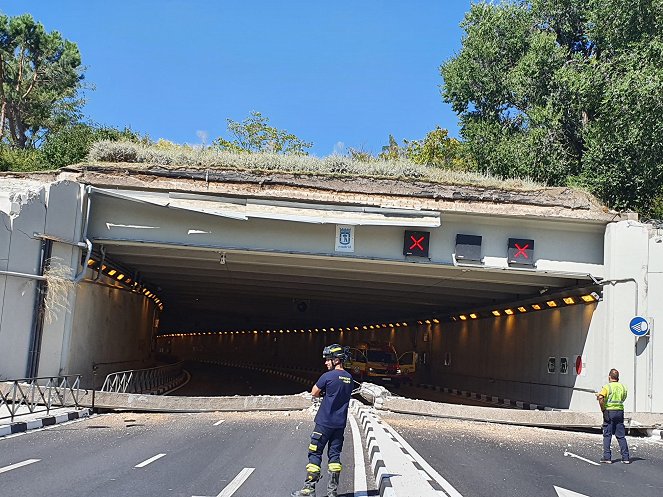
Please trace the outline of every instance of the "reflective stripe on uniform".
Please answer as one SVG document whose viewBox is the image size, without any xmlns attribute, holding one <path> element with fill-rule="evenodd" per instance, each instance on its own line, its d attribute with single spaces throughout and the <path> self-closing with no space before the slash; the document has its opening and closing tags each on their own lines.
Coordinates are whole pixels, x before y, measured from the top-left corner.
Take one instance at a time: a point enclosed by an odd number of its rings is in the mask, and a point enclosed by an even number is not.
<svg viewBox="0 0 663 497">
<path fill-rule="evenodd" d="M 342 470 L 342 466 L 341 463 L 329 463 L 328 466 L 329 471 L 334 472 L 339 472 Z"/>
<path fill-rule="evenodd" d="M 624 410 L 624 401 L 627 396 L 627 391 L 626 387 L 622 384 L 618 382 L 612 382 L 607 384 L 605 388 L 607 389 L 608 395 L 605 401 L 605 406 L 606 410 Z"/>
<path fill-rule="evenodd" d="M 310 452 L 311 451 L 313 452 L 317 451 L 317 445 L 311 444 L 310 444 L 308 448 Z"/>
<path fill-rule="evenodd" d="M 306 467 L 306 471 L 309 473 L 319 473 L 321 469 L 320 466 L 316 465 L 312 463 L 308 463 Z"/>
</svg>

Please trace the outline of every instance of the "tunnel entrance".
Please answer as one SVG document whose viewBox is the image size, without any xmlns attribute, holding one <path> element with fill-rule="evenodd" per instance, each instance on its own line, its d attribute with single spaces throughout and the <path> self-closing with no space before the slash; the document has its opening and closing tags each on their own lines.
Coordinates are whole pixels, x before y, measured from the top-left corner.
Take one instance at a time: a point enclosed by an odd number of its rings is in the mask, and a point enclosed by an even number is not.
<svg viewBox="0 0 663 497">
<path fill-rule="evenodd" d="M 581 352 L 601 290 L 591 273 L 602 268 L 603 221 L 583 222 L 581 226 L 567 220 L 522 218 L 516 225 L 512 215 L 480 216 L 473 213 L 445 213 L 431 209 L 355 205 L 166 192 L 92 189 L 89 235 L 96 248 L 88 266 L 91 278 L 144 297 L 155 312 L 149 331 L 149 355 L 163 359 L 205 361 L 223 368 L 257 366 L 298 373 L 309 380 L 321 372 L 320 350 L 334 341 L 355 348 L 361 343 L 391 344 L 398 357 L 411 351 L 412 382 L 527 399 L 549 396 L 561 383 L 573 385 L 572 376 L 558 377 Z M 364 361 L 363 371 L 390 369 Z M 118 326 L 131 341 L 131 323 Z M 556 369 L 548 374 L 547 363 L 554 356 Z M 139 320 L 151 319 L 141 307 Z M 109 312 L 109 322 L 123 313 Z M 579 250 L 565 250 L 569 242 Z"/>
</svg>

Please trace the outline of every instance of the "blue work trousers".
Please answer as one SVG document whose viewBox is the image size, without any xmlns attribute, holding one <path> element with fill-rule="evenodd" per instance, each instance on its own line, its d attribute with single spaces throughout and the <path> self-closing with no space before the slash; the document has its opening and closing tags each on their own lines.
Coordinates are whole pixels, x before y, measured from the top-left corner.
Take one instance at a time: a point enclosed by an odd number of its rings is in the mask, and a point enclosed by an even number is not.
<svg viewBox="0 0 663 497">
<path fill-rule="evenodd" d="M 613 434 L 616 437 L 619 444 L 622 460 L 629 460 L 630 456 L 627 442 L 625 438 L 624 413 L 622 410 L 605 410 L 603 413 L 604 422 L 603 423 L 603 460 L 611 460 L 611 442 Z"/>
<path fill-rule="evenodd" d="M 313 432 L 311 436 L 311 443 L 309 447 L 308 457 L 309 463 L 314 464 L 321 468 L 322 462 L 322 456 L 325 446 L 328 445 L 328 463 L 340 463 L 340 456 L 342 451 L 344 439 L 344 428 L 339 428 L 335 429 L 329 428 L 316 424 Z"/>
</svg>

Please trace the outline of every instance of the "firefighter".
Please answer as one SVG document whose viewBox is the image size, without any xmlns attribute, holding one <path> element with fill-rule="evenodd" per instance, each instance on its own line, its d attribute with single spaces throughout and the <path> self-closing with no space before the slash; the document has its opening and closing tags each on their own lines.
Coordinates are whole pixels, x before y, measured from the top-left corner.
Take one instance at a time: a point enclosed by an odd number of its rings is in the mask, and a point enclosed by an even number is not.
<svg viewBox="0 0 663 497">
<path fill-rule="evenodd" d="M 340 457 L 344 440 L 344 431 L 346 426 L 348 409 L 353 387 L 352 376 L 343 368 L 343 364 L 347 357 L 348 349 L 341 347 L 338 343 L 324 347 L 322 355 L 328 370 L 318 380 L 312 388 L 311 395 L 315 398 L 323 397 L 314 421 L 315 425 L 308 450 L 308 458 L 309 462 L 306 468 L 307 474 L 303 488 L 292 493 L 292 497 L 315 497 L 315 486 L 320 478 L 323 450 L 327 444 L 329 480 L 327 490 L 327 497 L 337 497 L 340 474 L 342 468 Z"/>
</svg>

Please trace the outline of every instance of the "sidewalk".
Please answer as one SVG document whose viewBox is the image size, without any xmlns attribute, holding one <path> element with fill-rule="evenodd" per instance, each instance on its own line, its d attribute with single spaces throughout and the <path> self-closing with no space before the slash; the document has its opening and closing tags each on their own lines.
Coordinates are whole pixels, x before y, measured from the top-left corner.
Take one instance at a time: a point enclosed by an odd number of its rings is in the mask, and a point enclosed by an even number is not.
<svg viewBox="0 0 663 497">
<path fill-rule="evenodd" d="M 74 407 L 54 408 L 47 413 L 45 408 L 31 414 L 26 406 L 22 406 L 13 420 L 9 417 L 9 413 L 5 405 L 0 408 L 0 437 L 12 434 L 24 432 L 28 430 L 36 429 L 90 416 L 92 410 L 89 408 L 78 409 Z"/>
</svg>

